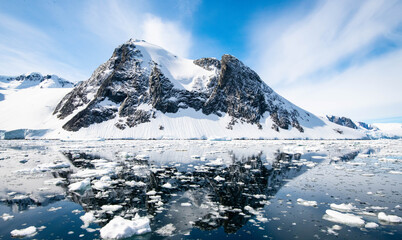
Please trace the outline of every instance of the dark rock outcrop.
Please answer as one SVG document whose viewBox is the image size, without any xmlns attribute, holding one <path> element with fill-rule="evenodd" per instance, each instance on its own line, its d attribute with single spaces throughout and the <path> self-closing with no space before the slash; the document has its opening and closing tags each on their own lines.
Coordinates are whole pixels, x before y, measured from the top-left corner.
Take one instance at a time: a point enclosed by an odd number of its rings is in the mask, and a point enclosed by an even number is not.
<svg viewBox="0 0 402 240">
<path fill-rule="evenodd" d="M 332 122 L 342 126 L 348 127 L 354 129 L 358 129 L 358 128 L 354 122 L 349 118 L 343 117 L 331 116 L 327 115 L 327 119 Z"/>
</svg>

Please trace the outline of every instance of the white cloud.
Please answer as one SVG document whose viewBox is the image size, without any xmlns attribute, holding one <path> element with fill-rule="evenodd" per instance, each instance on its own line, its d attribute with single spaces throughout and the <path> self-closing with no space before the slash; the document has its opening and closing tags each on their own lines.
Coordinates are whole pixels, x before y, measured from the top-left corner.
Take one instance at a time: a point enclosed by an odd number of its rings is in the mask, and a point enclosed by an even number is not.
<svg viewBox="0 0 402 240">
<path fill-rule="evenodd" d="M 298 17 L 284 13 L 279 20 L 273 21 L 267 17 L 263 17 L 254 23 L 251 44 L 253 52 L 251 56 L 257 71 L 267 83 L 287 98 L 315 113 L 330 113 L 354 116 L 361 119 L 370 116 L 377 117 L 381 114 L 391 115 L 391 111 L 386 113 L 382 111 L 384 105 L 393 102 L 401 102 L 402 98 L 397 92 L 398 79 L 401 74 L 397 63 L 391 60 L 399 60 L 399 53 L 367 57 L 369 52 L 376 49 L 378 41 L 388 41 L 401 44 L 401 36 L 397 29 L 402 24 L 402 2 L 390 0 L 349 1 L 345 0 L 330 1 L 318 1 L 312 10 L 297 12 Z M 339 68 L 339 64 L 346 61 L 350 62 L 345 69 Z M 372 107 L 370 113 L 359 111 L 359 109 L 368 109 Z M 371 99 L 379 96 L 373 103 Z M 378 84 L 379 88 L 374 87 Z"/>
<path fill-rule="evenodd" d="M 133 5 L 123 1 L 108 1 L 104 2 L 96 1 L 90 4 L 87 12 L 84 17 L 84 21 L 86 22 L 89 29 L 101 38 L 116 46 L 132 38 L 145 40 L 149 42 L 160 46 L 174 53 L 183 57 L 188 57 L 192 43 L 192 34 L 182 26 L 180 22 L 163 19 L 150 13 L 151 12 L 146 3 L 142 2 Z"/>
<path fill-rule="evenodd" d="M 190 33 L 182 29 L 178 23 L 166 21 L 165 22 L 160 18 L 152 15 L 148 15 L 144 21 L 143 30 L 143 38 L 147 41 L 156 45 L 162 46 L 169 51 L 180 56 L 187 57 L 191 48 L 192 44 L 192 38 Z"/>
<path fill-rule="evenodd" d="M 325 78 L 325 81 L 305 83 L 289 88 L 283 88 L 280 92 L 286 93 L 288 99 L 304 108 L 321 115 L 330 114 L 350 117 L 359 120 L 390 117 L 402 116 L 402 98 L 400 92 L 402 88 L 402 68 L 399 66 L 402 61 L 402 50 L 398 50 L 361 65 L 353 67 L 340 74 Z"/>
</svg>

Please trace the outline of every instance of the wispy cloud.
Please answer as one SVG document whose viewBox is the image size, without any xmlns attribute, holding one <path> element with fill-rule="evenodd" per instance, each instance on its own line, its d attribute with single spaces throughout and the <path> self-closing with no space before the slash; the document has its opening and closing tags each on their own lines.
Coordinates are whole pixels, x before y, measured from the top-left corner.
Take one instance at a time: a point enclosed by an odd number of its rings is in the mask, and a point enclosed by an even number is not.
<svg viewBox="0 0 402 240">
<path fill-rule="evenodd" d="M 71 80 L 82 80 L 84 76 L 81 71 L 74 67 L 53 57 L 58 51 L 56 41 L 49 35 L 37 28 L 27 23 L 18 20 L 2 13 L 0 13 L 0 32 L 2 37 L 0 39 L 0 74 L 5 75 L 17 75 L 28 72 L 40 72 L 44 74 L 57 74 Z"/>
<path fill-rule="evenodd" d="M 103 40 L 113 43 L 116 46 L 126 41 L 131 38 L 143 39 L 147 41 L 160 46 L 174 53 L 184 57 L 188 57 L 192 44 L 192 37 L 191 32 L 184 28 L 180 22 L 162 18 L 151 13 L 151 10 L 145 1 L 134 5 L 124 1 L 95 1 L 88 5 L 88 10 L 84 16 L 84 21 L 89 29 Z M 189 8 L 183 13 L 188 15 Z"/>
<path fill-rule="evenodd" d="M 349 1 L 341 0 L 337 1 L 318 1 L 311 11 L 304 9 L 296 13 L 299 17 L 295 17 L 284 12 L 280 19 L 275 21 L 265 16 L 257 20 L 254 24 L 250 42 L 253 53 L 249 59 L 253 59 L 258 72 L 268 84 L 296 103 L 316 113 L 333 113 L 350 115 L 359 119 L 381 114 L 389 115 L 396 114 L 402 115 L 402 110 L 379 111 L 383 105 L 393 102 L 402 102 L 402 96 L 396 92 L 400 83 L 401 70 L 397 63 L 401 54 L 398 50 L 401 46 L 402 2 L 390 0 Z M 372 113 L 359 111 L 359 109 L 370 109 Z"/>
</svg>

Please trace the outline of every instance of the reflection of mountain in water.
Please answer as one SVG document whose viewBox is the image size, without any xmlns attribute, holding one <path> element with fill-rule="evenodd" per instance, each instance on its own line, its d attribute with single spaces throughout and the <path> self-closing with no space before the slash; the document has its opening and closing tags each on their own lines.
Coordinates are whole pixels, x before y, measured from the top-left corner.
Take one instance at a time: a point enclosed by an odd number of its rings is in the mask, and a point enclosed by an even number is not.
<svg viewBox="0 0 402 240">
<path fill-rule="evenodd" d="M 275 194 L 284 184 L 284 180 L 293 178 L 304 172 L 308 168 L 302 164 L 297 164 L 301 154 L 294 154 L 278 153 L 272 164 L 263 163 L 261 153 L 247 158 L 239 159 L 232 155 L 232 164 L 228 166 L 208 166 L 202 161 L 191 172 L 180 171 L 175 167 L 161 167 L 152 165 L 148 161 L 132 159 L 122 162 L 119 171 L 111 177 L 110 186 L 104 189 L 97 189 L 93 187 L 85 192 L 68 192 L 68 196 L 75 202 L 80 204 L 86 212 L 92 211 L 99 225 L 103 226 L 116 215 L 130 218 L 137 214 L 144 215 L 149 214 L 154 216 L 153 229 L 164 223 L 173 223 L 179 231 L 189 228 L 187 223 L 191 222 L 195 226 L 203 230 L 210 230 L 223 226 L 225 232 L 233 233 L 243 226 L 251 216 L 250 212 L 255 215 L 251 209 L 259 209 L 268 203 L 268 199 Z M 83 153 L 78 161 L 71 158 L 71 154 L 66 154 L 77 168 L 89 167 L 93 157 L 87 155 L 87 160 L 83 159 Z M 105 205 L 121 205 L 121 209 L 111 211 L 101 209 Z"/>
</svg>

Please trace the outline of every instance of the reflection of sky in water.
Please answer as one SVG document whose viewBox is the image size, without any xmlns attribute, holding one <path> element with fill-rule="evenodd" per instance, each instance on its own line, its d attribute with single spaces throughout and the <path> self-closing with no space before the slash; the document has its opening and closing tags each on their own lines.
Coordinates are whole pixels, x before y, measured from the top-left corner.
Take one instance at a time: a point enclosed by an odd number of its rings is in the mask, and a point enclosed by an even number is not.
<svg viewBox="0 0 402 240">
<path fill-rule="evenodd" d="M 6 194 L 15 191 L 12 187 L 17 178 L 1 186 L 2 201 L 0 213 L 10 213 L 14 218 L 1 223 L 0 237 L 7 239 L 11 230 L 24 228 L 23 224 L 47 227 L 36 234 L 35 238 L 77 238 L 82 234 L 81 238 L 91 239 L 98 236 L 100 228 L 118 214 L 130 220 L 135 214 L 150 217 L 152 233 L 136 238 L 162 238 L 163 232 L 157 230 L 171 223 L 174 227 L 173 235 L 177 238 L 217 238 L 222 237 L 263 239 L 267 238 L 282 239 L 342 238 L 401 239 L 401 225 L 387 225 L 378 221 L 375 216 L 363 215 L 362 211 L 375 214 L 380 211 L 401 216 L 402 211 L 394 206 L 400 205 L 402 184 L 400 174 L 389 174 L 390 171 L 401 172 L 400 161 L 389 161 L 400 158 L 400 142 L 306 141 L 243 141 L 221 142 L 195 141 L 133 141 L 71 142 L 33 141 L 10 142 L 2 141 L 0 151 L 0 159 L 7 163 L 25 158 L 30 159 L 18 168 L 23 168 L 37 157 L 37 163 L 45 162 L 47 158 L 64 159 L 60 152 L 70 159 L 71 169 L 58 169 L 37 174 L 22 175 L 25 179 L 20 180 L 19 185 L 28 185 L 31 179 L 43 181 L 50 178 L 65 178 L 63 185 L 46 188 L 36 186 L 30 192 L 28 200 L 13 200 Z M 100 181 L 100 176 L 92 176 L 92 188 L 85 191 L 68 191 L 67 184 L 80 181 L 73 177 L 84 170 L 97 169 L 96 160 L 100 158 L 119 163 L 106 189 L 96 189 L 93 184 Z M 376 229 L 362 229 L 324 220 L 323 216 L 331 203 L 352 203 L 356 208 L 353 214 L 362 216 L 366 222 L 374 221 L 381 225 Z M 95 221 L 87 228 L 81 228 L 82 222 L 79 218 L 86 212 L 94 213 Z M 359 154 L 355 160 L 341 157 L 357 151 L 364 153 L 374 145 L 377 151 L 371 155 Z M 308 207 L 297 204 L 297 198 L 317 201 L 317 207 Z M 103 205 L 121 205 L 121 209 L 113 212 L 102 210 Z M 341 225 L 341 230 L 330 230 L 334 224 Z M 17 194 L 22 194 L 25 188 L 15 188 L 20 190 Z M 85 211 L 72 213 L 75 208 Z"/>
</svg>

